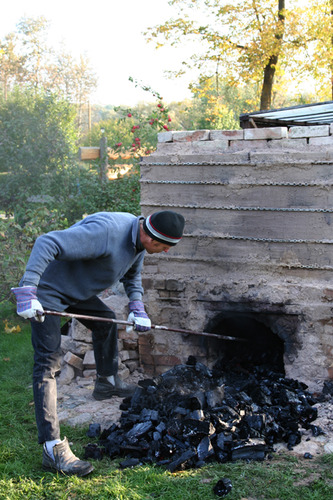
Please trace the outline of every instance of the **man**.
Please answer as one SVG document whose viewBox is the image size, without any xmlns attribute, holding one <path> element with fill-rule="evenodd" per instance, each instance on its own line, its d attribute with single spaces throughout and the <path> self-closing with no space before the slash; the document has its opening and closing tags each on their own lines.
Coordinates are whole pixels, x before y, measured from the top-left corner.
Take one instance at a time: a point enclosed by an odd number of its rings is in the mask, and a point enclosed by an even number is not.
<svg viewBox="0 0 333 500">
<path fill-rule="evenodd" d="M 166 252 L 181 240 L 185 222 L 183 216 L 172 211 L 159 211 L 146 218 L 126 213 L 116 213 L 102 212 L 90 215 L 66 230 L 50 232 L 41 236 L 36 240 L 19 287 L 12 289 L 17 301 L 17 313 L 24 318 L 31 320 L 32 342 L 34 349 L 33 390 L 39 443 L 43 444 L 43 465 L 45 469 L 83 476 L 92 472 L 93 466 L 88 462 L 79 460 L 70 449 L 67 438 L 60 440 L 60 431 L 57 413 L 57 390 L 55 376 L 60 367 L 61 349 L 60 317 L 43 314 L 45 310 L 62 311 L 114 318 L 115 314 L 96 296 L 119 280 L 123 283 L 129 302 L 129 319 L 137 331 L 148 331 L 152 325 L 144 307 L 141 273 L 145 252 L 150 254 Z M 136 388 L 125 383 L 118 376 L 117 328 L 115 323 L 89 320 L 81 320 L 83 324 L 91 329 L 97 374 L 93 396 L 99 401 L 116 395 L 123 397 L 131 395 Z"/>
</svg>

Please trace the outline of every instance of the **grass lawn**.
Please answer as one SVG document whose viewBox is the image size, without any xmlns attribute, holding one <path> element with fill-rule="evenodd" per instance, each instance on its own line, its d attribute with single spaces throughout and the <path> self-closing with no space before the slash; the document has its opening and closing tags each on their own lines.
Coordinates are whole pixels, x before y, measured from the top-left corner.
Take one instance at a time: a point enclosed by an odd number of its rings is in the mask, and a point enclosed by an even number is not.
<svg viewBox="0 0 333 500">
<path fill-rule="evenodd" d="M 12 500 L 25 499 L 41 499 L 86 500 L 91 499 L 144 500 L 152 499 L 175 500 L 205 500 L 218 498 L 212 489 L 220 478 L 229 478 L 233 486 L 232 491 L 225 497 L 229 500 L 253 499 L 304 500 L 333 500 L 333 455 L 328 455 L 309 460 L 294 457 L 291 453 L 283 455 L 273 455 L 269 461 L 248 463 L 240 462 L 221 464 L 210 464 L 201 469 L 170 473 L 159 467 L 146 465 L 131 469 L 122 470 L 119 466 L 119 462 L 104 458 L 100 461 L 93 461 L 96 470 L 86 478 L 68 477 L 43 471 L 41 467 L 41 447 L 37 442 L 31 381 L 33 351 L 31 346 L 29 323 L 19 319 L 12 304 L 0 303 L 0 499 Z M 82 458 L 84 446 L 92 440 L 86 436 L 87 428 L 73 428 L 62 425 L 62 438 L 66 435 L 72 444 L 72 450 Z M 17 325 L 22 330 L 16 331 Z"/>
</svg>

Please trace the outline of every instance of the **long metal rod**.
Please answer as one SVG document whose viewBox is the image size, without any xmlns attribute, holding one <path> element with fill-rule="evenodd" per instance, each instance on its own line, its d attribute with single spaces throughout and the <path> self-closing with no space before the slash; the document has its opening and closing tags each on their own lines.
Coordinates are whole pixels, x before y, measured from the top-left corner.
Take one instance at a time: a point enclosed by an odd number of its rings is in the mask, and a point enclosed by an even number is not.
<svg viewBox="0 0 333 500">
<path fill-rule="evenodd" d="M 87 315 L 78 314 L 63 312 L 52 311 L 48 310 L 44 310 L 43 314 L 63 317 L 67 317 L 76 319 L 80 319 L 96 321 L 100 321 L 117 324 L 134 327 L 134 323 L 128 321 L 102 317 Z M 212 337 L 216 338 L 220 340 L 237 341 L 247 341 L 246 339 L 234 337 L 205 332 L 198 332 L 190 330 L 184 329 L 174 328 L 165 326 L 157 325 L 151 325 L 151 329 L 155 329 L 176 332 L 184 334 L 196 335 L 208 337 Z"/>
</svg>

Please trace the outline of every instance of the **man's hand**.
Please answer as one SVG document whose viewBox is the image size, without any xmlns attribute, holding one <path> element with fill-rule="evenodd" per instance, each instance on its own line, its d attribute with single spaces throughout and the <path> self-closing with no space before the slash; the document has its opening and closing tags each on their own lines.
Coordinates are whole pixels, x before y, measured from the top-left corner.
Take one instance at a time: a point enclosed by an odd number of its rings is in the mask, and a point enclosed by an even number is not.
<svg viewBox="0 0 333 500">
<path fill-rule="evenodd" d="M 43 308 L 37 298 L 37 286 L 22 286 L 24 287 L 11 288 L 11 290 L 14 294 L 16 298 L 17 302 L 17 314 L 25 319 L 33 319 L 40 322 L 44 321 L 45 317 Z"/>
<path fill-rule="evenodd" d="M 128 321 L 134 323 L 134 330 L 141 332 L 149 331 L 151 327 L 151 322 L 146 312 L 145 311 L 143 302 L 139 300 L 129 301 L 129 309 L 130 313 L 128 317 Z"/>
</svg>

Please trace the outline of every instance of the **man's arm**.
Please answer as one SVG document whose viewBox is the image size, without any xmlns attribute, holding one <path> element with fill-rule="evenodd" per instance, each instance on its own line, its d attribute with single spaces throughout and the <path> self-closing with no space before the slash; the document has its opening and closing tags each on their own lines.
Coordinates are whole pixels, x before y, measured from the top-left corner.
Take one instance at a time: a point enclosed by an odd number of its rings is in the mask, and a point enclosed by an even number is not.
<svg viewBox="0 0 333 500">
<path fill-rule="evenodd" d="M 140 255 L 132 266 L 120 281 L 124 284 L 125 291 L 130 301 L 137 300 L 142 300 L 143 295 L 144 291 L 142 285 L 142 281 L 141 274 L 143 265 L 144 253 L 144 252 Z"/>
<path fill-rule="evenodd" d="M 144 252 L 142 253 L 135 263 L 120 281 L 124 284 L 125 290 L 129 299 L 129 312 L 128 321 L 133 322 L 135 330 L 143 332 L 148 331 L 151 327 L 151 322 L 145 310 L 143 300 L 142 302 L 143 292 L 141 273 L 143 264 Z"/>
</svg>

